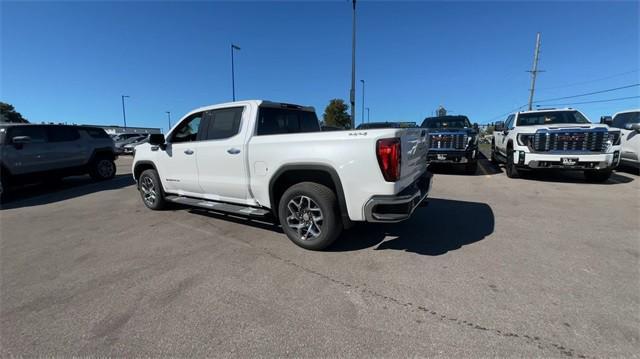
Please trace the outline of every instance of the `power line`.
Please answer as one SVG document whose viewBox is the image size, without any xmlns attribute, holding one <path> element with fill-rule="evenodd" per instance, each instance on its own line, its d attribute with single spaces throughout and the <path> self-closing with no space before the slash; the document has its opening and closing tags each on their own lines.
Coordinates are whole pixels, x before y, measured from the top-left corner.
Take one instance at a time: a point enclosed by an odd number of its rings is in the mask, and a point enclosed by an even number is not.
<svg viewBox="0 0 640 359">
<path fill-rule="evenodd" d="M 585 81 L 567 84 L 563 85 L 547 87 L 540 88 L 536 89 L 539 91 L 542 90 L 546 90 L 562 88 L 571 87 L 580 85 L 590 83 L 601 81 L 617 77 L 628 74 L 635 73 L 639 71 L 638 69 L 634 70 L 633 70 L 615 74 L 608 76 L 594 79 Z"/>
<path fill-rule="evenodd" d="M 602 93 L 620 90 L 633 87 L 640 86 L 640 83 L 635 83 L 637 84 L 633 84 L 619 87 L 615 88 L 598 91 L 587 93 L 577 95 L 561 97 L 548 99 L 533 101 L 535 103 L 545 102 L 572 98 L 585 96 Z"/>
<path fill-rule="evenodd" d="M 563 106 L 572 105 L 583 104 L 594 103 L 607 102 L 625 100 L 631 99 L 640 98 L 640 96 L 631 96 L 629 97 L 623 97 L 610 99 L 598 100 L 587 101 L 570 103 L 556 104 L 546 104 L 542 106 Z M 542 105 L 538 105 L 536 106 L 540 106 Z"/>
</svg>

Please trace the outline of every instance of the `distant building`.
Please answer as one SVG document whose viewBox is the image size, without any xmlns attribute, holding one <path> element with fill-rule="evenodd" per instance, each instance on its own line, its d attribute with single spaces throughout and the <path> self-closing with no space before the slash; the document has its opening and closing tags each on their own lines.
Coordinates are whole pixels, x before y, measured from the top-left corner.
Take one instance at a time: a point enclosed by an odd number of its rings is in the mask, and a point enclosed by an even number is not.
<svg viewBox="0 0 640 359">
<path fill-rule="evenodd" d="M 441 105 L 440 105 L 436 112 L 438 117 L 446 116 L 447 114 L 447 110 Z"/>
</svg>

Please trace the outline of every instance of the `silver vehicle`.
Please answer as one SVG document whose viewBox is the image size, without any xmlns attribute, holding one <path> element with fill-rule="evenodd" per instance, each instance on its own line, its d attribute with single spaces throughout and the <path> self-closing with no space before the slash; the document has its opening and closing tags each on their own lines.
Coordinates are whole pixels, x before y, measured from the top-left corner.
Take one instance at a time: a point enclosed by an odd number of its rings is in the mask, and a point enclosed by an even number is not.
<svg viewBox="0 0 640 359">
<path fill-rule="evenodd" d="M 115 150 L 117 154 L 121 154 L 124 153 L 124 146 L 141 140 L 145 138 L 146 135 L 142 134 L 136 134 L 135 136 L 131 136 L 118 140 L 115 141 Z"/>
<path fill-rule="evenodd" d="M 149 137 L 148 135 L 145 137 L 139 138 L 135 141 L 127 144 L 122 147 L 122 154 L 128 154 L 133 155 L 135 152 L 135 147 L 142 144 L 149 142 Z"/>
<path fill-rule="evenodd" d="M 85 126 L 46 125 L 24 124 L 0 124 L 0 198 L 6 193 L 11 184 L 34 182 L 50 179 L 56 179 L 73 175 L 89 174 L 93 178 L 97 180 L 109 179 L 115 176 L 116 170 L 115 162 L 116 157 L 113 139 L 109 137 L 103 129 Z"/>
</svg>

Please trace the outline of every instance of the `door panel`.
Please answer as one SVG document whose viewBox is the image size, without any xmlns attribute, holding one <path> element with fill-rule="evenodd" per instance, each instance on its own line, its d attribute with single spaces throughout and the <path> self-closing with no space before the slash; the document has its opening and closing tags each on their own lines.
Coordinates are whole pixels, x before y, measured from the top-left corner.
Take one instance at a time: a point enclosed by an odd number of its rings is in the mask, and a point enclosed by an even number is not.
<svg viewBox="0 0 640 359">
<path fill-rule="evenodd" d="M 10 144 L 3 147 L 4 152 L 3 157 L 7 160 L 6 164 L 12 174 L 25 174 L 46 171 L 52 169 L 49 163 L 48 157 L 50 148 L 47 142 L 47 135 L 45 127 L 41 126 L 17 126 L 10 128 L 7 134 L 7 143 Z M 11 145 L 11 138 L 20 136 L 29 136 L 32 142 L 20 145 Z"/>
<path fill-rule="evenodd" d="M 89 157 L 85 143 L 82 139 L 78 130 L 74 128 L 62 126 L 50 126 L 48 129 L 48 134 L 50 149 L 47 155 L 47 164 L 50 168 L 55 169 L 78 167 L 85 164 L 86 159 Z"/>
<path fill-rule="evenodd" d="M 205 198 L 231 202 L 246 203 L 248 196 L 248 185 L 247 181 L 245 148 L 241 128 L 247 125 L 247 121 L 242 121 L 243 107 L 207 111 L 204 116 L 204 125 L 206 129 L 197 158 L 197 164 L 199 171 L 199 182 Z"/>
</svg>

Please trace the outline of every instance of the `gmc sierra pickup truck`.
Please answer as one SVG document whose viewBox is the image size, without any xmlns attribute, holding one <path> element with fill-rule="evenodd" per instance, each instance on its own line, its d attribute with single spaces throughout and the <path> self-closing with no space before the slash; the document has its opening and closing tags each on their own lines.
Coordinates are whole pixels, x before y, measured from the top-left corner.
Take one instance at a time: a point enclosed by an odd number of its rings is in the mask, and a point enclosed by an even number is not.
<svg viewBox="0 0 640 359">
<path fill-rule="evenodd" d="M 566 170 L 583 171 L 586 180 L 597 182 L 604 182 L 609 178 L 613 169 L 620 163 L 620 132 L 603 124 L 593 124 L 579 111 L 569 108 L 563 109 L 550 109 L 519 112 L 509 115 L 505 122 L 496 122 L 493 136 L 491 159 L 493 163 L 504 162 L 507 176 L 511 178 L 518 178 L 520 170 L 562 169 Z"/>
<path fill-rule="evenodd" d="M 167 201 L 250 217 L 275 218 L 292 241 L 303 248 L 315 250 L 326 248 L 347 228 L 355 222 L 397 222 L 408 218 L 429 193 L 432 175 L 426 170 L 426 131 L 422 129 L 383 129 L 322 132 L 314 108 L 259 100 L 228 103 L 200 108 L 187 114 L 165 135 L 151 135 L 148 143 L 136 147 L 132 171 L 144 204 L 152 210 L 162 209 Z"/>
</svg>

